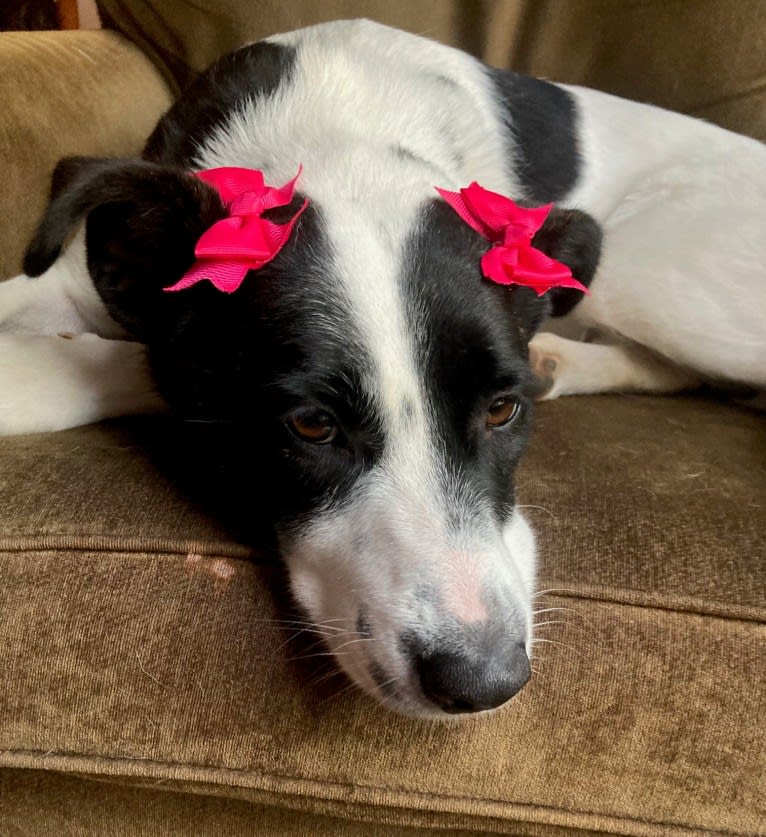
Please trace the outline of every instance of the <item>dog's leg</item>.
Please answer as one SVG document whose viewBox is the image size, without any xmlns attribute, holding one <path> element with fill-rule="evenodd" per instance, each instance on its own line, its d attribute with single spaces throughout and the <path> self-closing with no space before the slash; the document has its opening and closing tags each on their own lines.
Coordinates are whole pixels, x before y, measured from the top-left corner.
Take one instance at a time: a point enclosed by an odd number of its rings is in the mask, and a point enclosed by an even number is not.
<svg viewBox="0 0 766 837">
<path fill-rule="evenodd" d="M 26 333 L 0 333 L 0 435 L 6 435 L 60 430 L 122 415 L 152 413 L 165 410 L 164 403 L 154 390 L 147 367 L 145 348 L 139 343 L 120 340 L 109 340 L 90 334 L 52 336 Z"/>
<path fill-rule="evenodd" d="M 681 368 L 635 344 L 621 343 L 610 344 L 586 343 L 561 337 L 555 334 L 543 332 L 535 336 L 530 343 L 530 367 L 540 383 L 539 400 L 547 400 L 566 395 L 621 391 L 667 393 L 697 387 L 701 382 L 690 372 Z"/>
<path fill-rule="evenodd" d="M 34 279 L 22 275 L 0 282 L 0 333 L 11 331 L 55 335 L 61 332 L 79 333 L 93 332 L 105 337 L 115 338 L 124 337 L 125 333 L 111 318 L 93 286 L 86 264 L 84 233 L 82 228 L 73 239 L 65 251 L 45 273 Z"/>
</svg>

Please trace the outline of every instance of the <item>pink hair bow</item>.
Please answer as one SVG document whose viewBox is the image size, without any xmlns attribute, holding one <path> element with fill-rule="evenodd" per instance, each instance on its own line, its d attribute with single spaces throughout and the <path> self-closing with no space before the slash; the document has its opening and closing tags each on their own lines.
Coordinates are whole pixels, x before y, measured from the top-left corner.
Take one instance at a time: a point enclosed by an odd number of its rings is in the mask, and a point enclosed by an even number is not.
<svg viewBox="0 0 766 837">
<path fill-rule="evenodd" d="M 549 257 L 530 243 L 535 234 L 542 226 L 554 204 L 530 209 L 520 207 L 511 199 L 488 190 L 475 182 L 457 192 L 452 192 L 435 187 L 443 198 L 467 224 L 495 245 L 482 256 L 481 263 L 483 276 L 501 285 L 516 284 L 532 288 L 540 295 L 555 287 L 575 288 L 589 294 L 587 288 L 572 276 L 571 270 L 565 265 Z"/>
<path fill-rule="evenodd" d="M 231 293 L 237 290 L 249 270 L 257 270 L 272 260 L 285 245 L 297 220 L 308 204 L 307 199 L 287 224 L 279 225 L 262 217 L 263 213 L 271 208 L 286 206 L 292 201 L 296 182 L 301 172 L 279 189 L 266 185 L 262 171 L 235 167 L 223 167 L 196 172 L 196 176 L 216 189 L 229 213 L 227 217 L 213 224 L 199 239 L 195 248 L 196 262 L 177 283 L 163 290 L 179 291 L 207 278 L 220 291 Z"/>
</svg>

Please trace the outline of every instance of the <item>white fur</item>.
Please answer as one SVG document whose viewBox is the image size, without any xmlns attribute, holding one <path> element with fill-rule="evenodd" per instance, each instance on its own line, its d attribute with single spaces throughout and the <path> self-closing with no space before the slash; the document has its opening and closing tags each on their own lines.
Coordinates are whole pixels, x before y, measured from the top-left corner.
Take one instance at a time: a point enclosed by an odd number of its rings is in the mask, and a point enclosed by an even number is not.
<svg viewBox="0 0 766 837">
<path fill-rule="evenodd" d="M 22 275 L 0 283 L 0 435 L 56 431 L 119 416 L 164 411 L 164 404 L 156 393 L 148 371 L 145 349 L 142 345 L 124 340 L 125 332 L 109 316 L 89 277 L 85 261 L 84 229 L 80 229 L 59 259 L 40 277 L 32 279 Z"/>
<path fill-rule="evenodd" d="M 164 410 L 164 405 L 155 392 L 148 372 L 145 349 L 141 344 L 122 340 L 108 340 L 91 333 L 64 336 L 27 333 L 0 333 L 0 435 L 55 431 L 123 415 L 155 413 Z"/>
<path fill-rule="evenodd" d="M 581 88 L 568 88 L 576 98 L 581 116 L 581 146 L 586 168 L 581 182 L 563 203 L 590 211 L 604 228 L 604 252 L 591 291 L 564 320 L 548 324 L 556 333 L 576 338 L 595 335 L 647 347 L 648 381 L 627 383 L 619 371 L 613 379 L 601 374 L 598 389 L 581 390 L 574 378 L 587 379 L 587 370 L 578 369 L 577 348 L 572 344 L 567 363 L 560 365 L 558 386 L 559 393 L 629 389 L 665 391 L 667 376 L 659 376 L 659 390 L 650 384 L 657 354 L 678 367 L 679 389 L 700 378 L 742 383 L 766 389 L 766 273 L 766 147 L 759 142 L 678 114 Z M 532 340 L 543 351 L 544 334 Z"/>
<path fill-rule="evenodd" d="M 400 639 L 404 632 L 414 633 L 438 646 L 447 619 L 454 616 L 481 629 L 489 617 L 487 601 L 501 601 L 505 608 L 491 615 L 505 620 L 509 631 L 516 632 L 531 656 L 532 638 L 532 598 L 535 568 L 535 537 L 518 509 L 503 532 L 498 532 L 488 519 L 476 519 L 457 532 L 451 531 L 436 500 L 439 494 L 424 495 L 417 484 L 407 483 L 405 474 L 383 471 L 356 487 L 353 502 L 345 509 L 321 516 L 298 536 L 281 538 L 280 547 L 289 570 L 293 593 L 315 623 L 333 652 L 346 673 L 369 693 L 397 710 L 428 717 L 439 717 L 434 708 L 422 700 L 410 660 L 403 656 Z M 380 689 L 368 672 L 371 659 L 384 671 L 397 692 L 393 697 Z M 356 622 L 360 607 L 365 613 L 375 639 L 368 639 L 357 633 Z M 468 601 L 474 612 L 454 614 L 455 601 Z"/>
<path fill-rule="evenodd" d="M 109 338 L 125 338 L 125 332 L 112 320 L 91 282 L 86 263 L 84 227 L 80 227 L 58 260 L 42 275 L 32 281 L 23 274 L 0 283 L 0 332 L 25 332 L 53 335 L 63 332 L 93 332 Z"/>
</svg>

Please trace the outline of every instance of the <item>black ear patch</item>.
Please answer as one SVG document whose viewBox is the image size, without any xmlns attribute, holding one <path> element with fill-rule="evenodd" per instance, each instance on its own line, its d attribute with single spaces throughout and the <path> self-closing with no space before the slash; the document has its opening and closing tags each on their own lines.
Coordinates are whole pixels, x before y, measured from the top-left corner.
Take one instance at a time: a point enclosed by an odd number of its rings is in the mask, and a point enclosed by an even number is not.
<svg viewBox="0 0 766 837">
<path fill-rule="evenodd" d="M 76 224 L 84 214 L 99 202 L 104 188 L 104 176 L 118 165 L 119 161 L 108 159 L 72 157 L 60 161 L 53 172 L 51 187 L 51 200 L 35 232 L 26 252 L 23 265 L 24 272 L 31 277 L 39 276 L 50 268 L 60 254 L 64 244 Z"/>
<path fill-rule="evenodd" d="M 23 268 L 29 276 L 38 276 L 52 265 L 77 222 L 86 214 L 86 244 L 88 268 L 94 284 L 114 319 L 139 339 L 146 339 L 156 322 L 167 313 L 171 295 L 161 290 L 177 281 L 193 262 L 196 242 L 206 229 L 227 214 L 215 190 L 182 170 L 147 162 L 109 159 L 70 158 L 59 163 L 53 178 L 53 197 L 28 248 Z"/>
<path fill-rule="evenodd" d="M 602 239 L 602 232 L 598 223 L 588 214 L 579 210 L 553 208 L 544 223 L 533 239 L 532 244 L 552 258 L 568 266 L 577 280 L 588 287 L 594 276 L 600 259 Z M 550 299 L 552 316 L 562 316 L 570 311 L 583 297 L 583 293 L 577 289 L 563 288 L 554 288 L 544 295 Z"/>
<path fill-rule="evenodd" d="M 52 174 L 50 193 L 50 200 L 56 199 L 79 178 L 86 179 L 90 172 L 95 173 L 103 162 L 114 162 L 85 156 L 74 156 L 60 159 Z"/>
</svg>

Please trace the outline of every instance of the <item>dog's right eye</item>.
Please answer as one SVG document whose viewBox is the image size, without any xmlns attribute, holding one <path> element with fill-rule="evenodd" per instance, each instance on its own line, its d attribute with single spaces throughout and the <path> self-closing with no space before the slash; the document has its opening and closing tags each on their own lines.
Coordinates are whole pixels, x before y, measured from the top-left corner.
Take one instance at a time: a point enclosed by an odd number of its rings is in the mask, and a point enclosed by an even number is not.
<svg viewBox="0 0 766 837">
<path fill-rule="evenodd" d="M 334 440 L 338 433 L 338 426 L 332 417 L 326 412 L 319 410 L 306 410 L 291 416 L 287 421 L 288 427 L 301 440 L 314 444 L 328 444 Z"/>
</svg>

